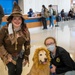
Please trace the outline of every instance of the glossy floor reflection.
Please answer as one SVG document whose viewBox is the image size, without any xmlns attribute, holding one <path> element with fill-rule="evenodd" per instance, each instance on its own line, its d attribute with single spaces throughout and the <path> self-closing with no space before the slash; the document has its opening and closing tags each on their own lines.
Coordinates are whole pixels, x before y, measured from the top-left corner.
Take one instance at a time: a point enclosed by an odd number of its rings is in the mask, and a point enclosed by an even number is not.
<svg viewBox="0 0 75 75">
<path fill-rule="evenodd" d="M 23 70 L 22 75 L 26 75 L 29 71 L 31 67 L 33 62 L 32 63 L 32 59 L 35 49 L 40 46 L 44 46 L 44 44 L 43 44 L 46 37 L 51 36 L 55 37 L 57 41 L 57 45 L 58 45 L 64 48 L 70 53 L 72 58 L 73 58 L 74 61 L 75 59 L 75 21 L 73 20 L 69 20 L 71 21 L 66 21 L 60 22 L 58 23 L 59 27 L 56 27 L 52 29 L 48 26 L 48 29 L 46 30 L 42 30 L 42 27 L 34 28 L 28 29 L 30 30 L 31 38 L 31 50 L 30 59 L 30 63 L 29 68 L 27 64 L 24 68 L 23 66 Z M 5 70 L 5 66 L 1 60 L 0 61 L 0 75 L 8 75 L 7 72 L 7 70 Z"/>
</svg>

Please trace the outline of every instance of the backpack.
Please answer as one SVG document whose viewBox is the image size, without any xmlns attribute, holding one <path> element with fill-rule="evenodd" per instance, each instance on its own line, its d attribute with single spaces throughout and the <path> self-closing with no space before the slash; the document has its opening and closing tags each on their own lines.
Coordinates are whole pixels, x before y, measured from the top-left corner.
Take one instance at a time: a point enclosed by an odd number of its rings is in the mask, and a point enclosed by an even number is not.
<svg viewBox="0 0 75 75">
<path fill-rule="evenodd" d="M 46 18 L 49 17 L 49 13 L 47 8 L 44 13 L 44 14 Z"/>
<path fill-rule="evenodd" d="M 56 12 L 53 8 L 53 15 L 56 15 Z"/>
</svg>

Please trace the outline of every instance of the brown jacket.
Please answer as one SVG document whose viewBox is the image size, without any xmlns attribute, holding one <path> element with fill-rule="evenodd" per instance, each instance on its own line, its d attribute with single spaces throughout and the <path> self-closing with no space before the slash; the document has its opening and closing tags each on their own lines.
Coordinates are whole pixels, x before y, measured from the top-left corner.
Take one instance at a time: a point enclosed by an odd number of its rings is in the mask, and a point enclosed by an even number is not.
<svg viewBox="0 0 75 75">
<path fill-rule="evenodd" d="M 8 29 L 7 25 L 5 26 L 2 28 L 1 27 L 0 34 L 0 56 L 3 57 L 4 57 L 5 55 L 6 59 L 8 54 L 12 55 L 16 53 L 19 54 L 21 52 L 23 44 L 24 46 L 24 51 L 25 49 L 24 53 L 24 57 L 27 61 L 28 59 L 28 57 L 30 53 L 30 34 L 27 28 L 26 29 L 25 33 L 22 32 L 22 30 L 17 31 L 17 32 L 12 35 L 9 35 L 8 33 Z M 15 41 L 16 43 L 14 35 L 16 34 L 17 33 L 20 35 L 17 39 L 17 50 L 15 50 Z M 2 59 L 3 59 L 3 58 L 2 57 Z"/>
</svg>

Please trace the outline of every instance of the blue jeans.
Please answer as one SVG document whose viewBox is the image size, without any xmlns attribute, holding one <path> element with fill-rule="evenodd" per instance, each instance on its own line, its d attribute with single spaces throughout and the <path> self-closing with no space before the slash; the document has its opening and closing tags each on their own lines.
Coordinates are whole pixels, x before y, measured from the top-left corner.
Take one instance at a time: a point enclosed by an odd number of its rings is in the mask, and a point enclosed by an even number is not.
<svg viewBox="0 0 75 75">
<path fill-rule="evenodd" d="M 53 28 L 54 24 L 54 16 L 52 15 L 53 16 L 49 16 L 50 26 L 52 25 Z"/>
<path fill-rule="evenodd" d="M 69 71 L 65 73 L 59 74 L 55 74 L 58 75 L 75 75 L 75 70 L 73 71 Z"/>
</svg>

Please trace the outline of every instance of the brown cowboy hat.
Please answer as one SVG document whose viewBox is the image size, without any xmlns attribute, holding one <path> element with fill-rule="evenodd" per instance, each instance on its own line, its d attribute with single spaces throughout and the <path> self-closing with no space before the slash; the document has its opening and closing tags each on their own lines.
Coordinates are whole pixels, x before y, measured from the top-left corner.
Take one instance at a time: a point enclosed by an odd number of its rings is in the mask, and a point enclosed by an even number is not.
<svg viewBox="0 0 75 75">
<path fill-rule="evenodd" d="M 19 16 L 23 18 L 24 19 L 22 14 L 21 13 L 22 10 L 21 9 L 18 4 L 14 1 L 14 7 L 13 5 L 12 14 L 11 12 L 10 16 L 8 16 L 7 20 L 8 22 L 11 18 L 11 17 L 15 16 Z"/>
</svg>

